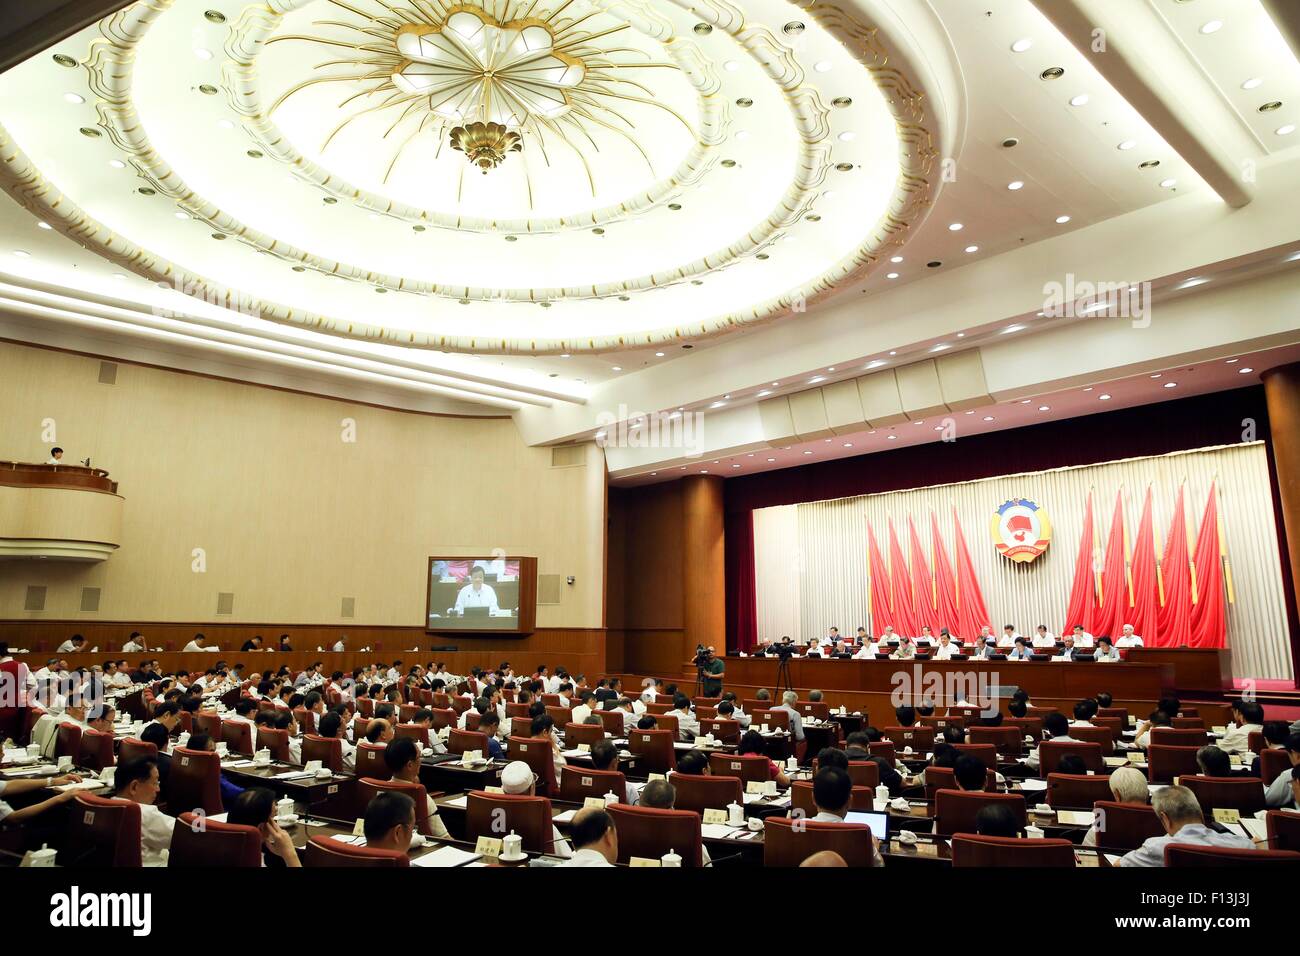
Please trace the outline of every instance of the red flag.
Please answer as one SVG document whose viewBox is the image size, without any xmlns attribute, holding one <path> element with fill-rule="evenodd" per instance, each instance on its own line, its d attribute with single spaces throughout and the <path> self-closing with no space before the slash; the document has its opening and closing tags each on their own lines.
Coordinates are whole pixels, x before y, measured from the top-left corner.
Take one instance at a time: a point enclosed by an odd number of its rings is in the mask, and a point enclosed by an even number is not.
<svg viewBox="0 0 1300 956">
<path fill-rule="evenodd" d="M 956 584 L 940 533 L 936 517 L 932 511 L 931 518 L 932 558 L 934 565 L 937 599 L 937 616 L 939 627 L 947 627 L 955 640 L 960 640 L 967 635 L 962 635 L 956 601 Z"/>
<path fill-rule="evenodd" d="M 1152 509 L 1152 493 L 1149 485 L 1147 490 L 1134 551 L 1132 571 L 1134 603 L 1126 622 L 1134 626 L 1136 635 L 1142 638 L 1144 645 L 1150 647 L 1160 645 L 1160 635 L 1158 621 L 1160 603 L 1156 569 L 1156 558 Z"/>
<path fill-rule="evenodd" d="M 1221 544 L 1219 533 L 1216 482 L 1212 484 L 1197 539 L 1195 551 L 1195 562 L 1197 590 L 1197 602 L 1191 609 L 1190 644 L 1197 647 L 1220 648 L 1226 646 L 1226 613 Z"/>
<path fill-rule="evenodd" d="M 1094 617 L 1094 626 L 1089 630 L 1096 636 L 1109 636 L 1116 640 L 1122 632 L 1122 625 L 1127 622 L 1129 607 L 1129 590 L 1125 567 L 1125 535 L 1122 492 L 1117 492 L 1108 538 L 1102 575 L 1102 599 Z"/>
<path fill-rule="evenodd" d="M 890 603 L 890 579 L 872 529 L 868 522 L 870 585 L 870 619 L 871 634 L 876 637 L 883 633 L 885 626 L 890 625 L 897 627 Z"/>
<path fill-rule="evenodd" d="M 891 520 L 888 521 L 890 541 L 891 606 L 894 613 L 894 625 L 897 632 L 915 638 L 920 630 L 913 609 L 913 598 L 911 586 L 911 575 L 905 560 Z"/>
<path fill-rule="evenodd" d="M 986 608 L 970 557 L 955 507 L 953 513 L 955 540 L 955 552 L 957 568 L 957 606 L 963 640 L 971 640 L 977 638 L 984 626 L 990 626 L 990 617 Z"/>
<path fill-rule="evenodd" d="M 1081 625 L 1087 630 L 1092 624 L 1096 608 L 1096 598 L 1093 563 L 1094 531 L 1092 495 L 1091 490 L 1087 498 L 1082 533 L 1076 559 L 1076 567 L 1062 634 L 1070 633 L 1075 625 Z"/>
<path fill-rule="evenodd" d="M 922 626 L 928 626 L 936 640 L 939 632 L 938 613 L 935 604 L 935 580 L 929 569 L 911 515 L 908 520 L 914 618 L 919 632 Z"/>
<path fill-rule="evenodd" d="M 1165 602 L 1157 619 L 1163 646 L 1181 647 L 1188 644 L 1191 636 L 1192 582 L 1184 507 L 1184 489 L 1180 487 L 1161 566 L 1164 584 Z"/>
</svg>

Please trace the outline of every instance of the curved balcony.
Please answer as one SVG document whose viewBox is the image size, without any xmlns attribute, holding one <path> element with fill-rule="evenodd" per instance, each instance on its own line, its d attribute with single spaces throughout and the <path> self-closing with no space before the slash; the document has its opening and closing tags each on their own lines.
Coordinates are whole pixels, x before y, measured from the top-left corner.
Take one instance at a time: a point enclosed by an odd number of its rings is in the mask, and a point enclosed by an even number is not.
<svg viewBox="0 0 1300 956">
<path fill-rule="evenodd" d="M 117 494 L 117 483 L 110 480 L 106 471 L 86 467 L 0 461 L 0 559 L 50 559 L 91 562 L 106 560 L 120 545 L 124 498 Z"/>
</svg>

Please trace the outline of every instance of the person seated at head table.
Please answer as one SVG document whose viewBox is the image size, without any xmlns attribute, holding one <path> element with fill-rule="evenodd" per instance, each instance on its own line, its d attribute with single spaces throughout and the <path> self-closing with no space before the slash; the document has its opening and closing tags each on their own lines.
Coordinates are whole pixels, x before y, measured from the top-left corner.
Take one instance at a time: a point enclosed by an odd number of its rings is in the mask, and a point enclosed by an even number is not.
<svg viewBox="0 0 1300 956">
<path fill-rule="evenodd" d="M 1035 632 L 1032 638 L 1032 645 L 1034 648 L 1051 649 L 1056 647 L 1056 638 L 1048 629 L 1046 625 L 1041 624 L 1036 627 Z"/>
<path fill-rule="evenodd" d="M 1097 639 L 1096 649 L 1094 653 L 1094 660 L 1098 662 L 1117 662 L 1123 660 L 1118 650 L 1114 647 L 1110 637 L 1103 635 Z"/>
<path fill-rule="evenodd" d="M 1148 838 L 1139 848 L 1124 855 L 1116 864 L 1125 867 L 1164 867 L 1164 849 L 1172 843 L 1243 849 L 1253 849 L 1255 845 L 1250 838 L 1206 825 L 1201 808 L 1194 793 L 1183 786 L 1168 786 L 1158 790 L 1151 796 L 1151 804 L 1166 832 L 1164 836 Z"/>
<path fill-rule="evenodd" d="M 960 656 L 960 648 L 952 639 L 950 631 L 946 627 L 941 629 L 937 645 L 933 649 L 931 654 L 932 660 L 949 660 Z"/>
<path fill-rule="evenodd" d="M 1006 624 L 1003 629 L 1002 634 L 998 637 L 997 646 L 1004 648 L 1010 648 L 1020 636 L 1015 626 L 1011 624 Z"/>
<path fill-rule="evenodd" d="M 916 655 L 916 644 L 909 635 L 899 635 L 897 647 L 890 654 L 891 659 L 900 660 L 907 660 L 914 659 Z"/>
<path fill-rule="evenodd" d="M 1024 637 L 1018 636 L 1013 641 L 1014 646 L 1007 655 L 1009 660 L 1027 660 L 1032 657 L 1033 651 Z"/>
<path fill-rule="evenodd" d="M 1121 648 L 1140 647 L 1144 646 L 1144 642 L 1142 638 L 1134 633 L 1134 625 L 1128 624 L 1123 624 L 1121 635 L 1115 643 L 1117 647 Z"/>
</svg>

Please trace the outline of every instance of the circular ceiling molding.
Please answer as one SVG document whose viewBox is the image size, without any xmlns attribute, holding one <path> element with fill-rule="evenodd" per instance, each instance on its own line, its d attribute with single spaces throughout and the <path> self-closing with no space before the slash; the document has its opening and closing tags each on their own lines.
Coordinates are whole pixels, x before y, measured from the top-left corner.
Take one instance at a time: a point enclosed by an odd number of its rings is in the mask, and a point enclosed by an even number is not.
<svg viewBox="0 0 1300 956">
<path fill-rule="evenodd" d="M 333 334 L 448 351 L 547 353 L 609 350 L 705 337 L 804 311 L 809 303 L 853 282 L 882 254 L 895 252 L 934 201 L 941 118 L 925 114 L 928 89 L 899 66 L 924 60 L 924 51 L 894 47 L 885 35 L 896 14 L 876 22 L 856 8 L 756 0 L 743 11 L 717 0 L 624 0 L 391 5 L 383 0 L 276 0 L 197 27 L 182 4 L 151 0 L 102 20 L 85 60 L 94 116 L 52 125 L 37 90 L 65 88 L 48 60 L 28 62 L 0 79 L 3 178 L 10 193 L 41 218 L 122 267 L 218 305 Z M 408 293 L 388 298 L 377 316 L 374 291 Z M 822 195 L 827 174 L 835 176 L 835 202 Z M 106 168 L 120 156 L 137 178 Z M 197 95 L 216 85 L 225 96 Z M 106 134 L 88 141 L 78 129 Z"/>
</svg>

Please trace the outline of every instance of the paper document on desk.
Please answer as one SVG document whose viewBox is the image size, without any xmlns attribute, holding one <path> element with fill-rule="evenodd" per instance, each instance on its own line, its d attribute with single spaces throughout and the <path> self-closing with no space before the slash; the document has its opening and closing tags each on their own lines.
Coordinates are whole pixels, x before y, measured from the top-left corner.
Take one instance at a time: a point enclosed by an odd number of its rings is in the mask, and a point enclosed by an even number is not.
<svg viewBox="0 0 1300 956">
<path fill-rule="evenodd" d="M 72 783 L 53 788 L 61 792 L 81 790 L 94 790 L 104 788 L 108 786 L 107 782 L 97 779 L 90 779 L 77 783 Z"/>
<path fill-rule="evenodd" d="M 1029 792 L 1042 791 L 1046 791 L 1048 785 L 1046 780 L 1034 778 L 1027 778 L 1020 781 L 1021 790 Z"/>
<path fill-rule="evenodd" d="M 701 824 L 701 836 L 706 838 L 715 839 L 727 839 L 732 838 L 743 832 L 747 834 L 748 830 L 742 830 L 721 824 Z"/>
<path fill-rule="evenodd" d="M 1102 854 L 1112 867 L 1117 867 L 1120 865 L 1121 855 L 1109 854 Z"/>
<path fill-rule="evenodd" d="M 554 824 L 571 824 L 577 812 L 576 808 L 575 810 L 568 810 L 554 815 L 552 819 Z"/>
<path fill-rule="evenodd" d="M 458 867 L 479 859 L 479 855 L 453 846 L 443 846 L 429 853 L 421 855 L 411 860 L 410 865 L 417 867 Z"/>
<path fill-rule="evenodd" d="M 315 777 L 314 773 L 303 771 L 286 771 L 273 775 L 273 779 L 286 780 L 294 780 Z"/>
<path fill-rule="evenodd" d="M 1267 826 L 1265 821 L 1252 818 L 1243 817 L 1239 819 L 1238 823 L 1245 830 L 1247 835 L 1253 840 L 1260 841 L 1267 840 Z"/>
<path fill-rule="evenodd" d="M 1092 812 L 1067 810 L 1061 810 L 1057 813 L 1059 824 L 1070 826 L 1091 826 L 1094 822 L 1094 816 Z"/>
<path fill-rule="evenodd" d="M 455 808 L 465 809 L 467 806 L 468 795 L 464 794 L 453 798 L 439 802 L 439 806 L 447 806 Z"/>
</svg>

